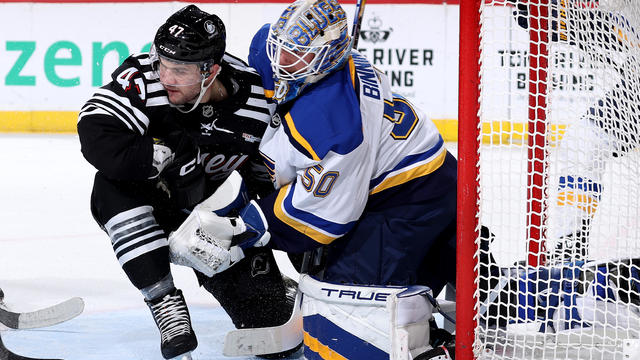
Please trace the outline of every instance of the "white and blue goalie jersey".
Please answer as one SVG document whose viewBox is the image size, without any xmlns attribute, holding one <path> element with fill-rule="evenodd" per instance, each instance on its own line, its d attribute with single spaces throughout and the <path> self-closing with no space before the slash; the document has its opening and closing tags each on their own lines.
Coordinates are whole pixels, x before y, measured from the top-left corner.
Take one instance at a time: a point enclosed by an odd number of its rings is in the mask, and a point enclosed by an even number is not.
<svg viewBox="0 0 640 360">
<path fill-rule="evenodd" d="M 450 190 L 456 180 L 455 159 L 446 151 L 443 140 L 433 122 L 404 98 L 391 92 L 390 85 L 385 75 L 376 69 L 357 51 L 353 51 L 345 68 L 329 75 L 290 103 L 282 104 L 262 139 L 260 150 L 277 190 L 275 194 L 258 201 L 267 219 L 274 246 L 285 251 L 302 252 L 331 242 L 349 232 L 366 209 L 372 211 L 428 200 Z M 248 62 L 262 74 L 265 91 L 268 95 L 273 88 L 268 60 L 253 47 Z M 447 170 L 435 173 L 447 160 Z"/>
</svg>

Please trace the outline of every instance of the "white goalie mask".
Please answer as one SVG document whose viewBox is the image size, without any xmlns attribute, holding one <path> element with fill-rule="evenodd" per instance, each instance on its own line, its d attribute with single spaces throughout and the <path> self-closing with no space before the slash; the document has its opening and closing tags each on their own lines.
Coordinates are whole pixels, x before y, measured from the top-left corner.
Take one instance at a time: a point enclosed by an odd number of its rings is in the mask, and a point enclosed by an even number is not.
<svg viewBox="0 0 640 360">
<path fill-rule="evenodd" d="M 283 103 L 296 97 L 306 85 L 314 83 L 343 66 L 349 56 L 350 38 L 347 32 L 348 27 L 346 14 L 336 0 L 301 0 L 295 2 L 286 9 L 276 23 L 272 25 L 267 40 L 267 55 L 270 60 L 276 83 L 276 101 Z"/>
</svg>

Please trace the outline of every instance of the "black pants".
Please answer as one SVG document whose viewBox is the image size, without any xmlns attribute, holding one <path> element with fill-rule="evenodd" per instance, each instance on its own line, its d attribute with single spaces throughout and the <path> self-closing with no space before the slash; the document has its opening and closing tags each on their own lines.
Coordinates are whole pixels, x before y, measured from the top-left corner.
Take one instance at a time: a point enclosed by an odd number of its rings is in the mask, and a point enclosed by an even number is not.
<svg viewBox="0 0 640 360">
<path fill-rule="evenodd" d="M 109 179 L 98 171 L 95 178 L 91 201 L 91 211 L 96 221 L 110 236 L 115 253 L 124 271 L 134 286 L 140 289 L 150 286 L 165 278 L 170 272 L 167 236 L 181 224 L 188 215 L 187 211 L 174 207 L 166 194 L 151 181 L 121 181 Z M 245 251 L 245 259 L 224 272 L 210 277 L 196 272 L 200 284 L 214 296 L 230 316 L 236 327 L 260 327 L 280 325 L 287 321 L 293 307 L 287 302 L 285 285 L 271 250 L 256 248 Z"/>
</svg>

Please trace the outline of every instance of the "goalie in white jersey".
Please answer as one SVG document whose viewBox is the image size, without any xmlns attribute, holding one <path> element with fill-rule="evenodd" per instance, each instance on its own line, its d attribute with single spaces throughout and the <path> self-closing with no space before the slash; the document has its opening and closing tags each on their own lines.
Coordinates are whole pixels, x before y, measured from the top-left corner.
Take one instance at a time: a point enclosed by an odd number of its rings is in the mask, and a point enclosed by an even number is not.
<svg viewBox="0 0 640 360">
<path fill-rule="evenodd" d="M 272 27 L 265 25 L 254 37 L 249 57 L 250 65 L 261 73 L 265 90 L 274 89 L 273 98 L 278 104 L 278 115 L 264 135 L 260 149 L 278 191 L 269 197 L 250 203 L 244 213 L 260 213 L 264 224 L 249 224 L 254 228 L 265 228 L 270 234 L 270 246 L 296 254 L 328 244 L 328 252 L 324 280 L 352 284 L 404 285 L 427 284 L 437 293 L 447 281 L 454 282 L 455 272 L 456 160 L 447 152 L 442 138 L 432 121 L 407 100 L 391 91 L 387 77 L 356 51 L 352 51 L 345 13 L 335 1 L 320 1 L 310 7 L 293 3 Z M 323 31 L 322 21 L 330 22 Z"/>
<path fill-rule="evenodd" d="M 221 217 L 204 210 L 210 205 L 220 206 L 218 199 L 209 199 L 202 204 L 170 239 L 171 252 L 185 263 L 209 274 L 223 271 L 243 257 L 241 252 L 256 246 L 265 246 L 297 254 L 324 247 L 326 256 L 322 284 L 376 285 L 386 294 L 384 285 L 427 285 L 436 295 L 446 284 L 455 282 L 456 160 L 446 149 L 442 138 L 432 121 L 406 99 L 392 92 L 387 77 L 356 51 L 352 51 L 345 12 L 335 0 L 300 0 L 290 5 L 275 24 L 262 27 L 253 39 L 249 56 L 249 64 L 260 73 L 266 94 L 277 102 L 277 110 L 263 137 L 259 148 L 276 189 L 273 193 L 242 206 L 237 217 Z M 420 325 L 418 331 L 411 330 L 409 335 L 428 342 L 428 325 Z M 381 345 L 375 349 L 364 350 L 377 354 L 371 358 L 389 358 L 389 349 Z M 362 340 L 372 330 L 361 330 L 355 335 Z M 348 358 L 352 347 L 344 346 L 342 355 Z M 350 338 L 354 334 L 348 331 L 335 336 Z M 423 319 L 431 317 L 426 310 L 417 317 Z M 322 330 L 319 336 L 333 336 Z M 377 339 L 367 340 L 357 343 L 366 344 Z M 416 346 L 415 353 L 425 350 Z M 199 227 L 194 234 L 193 223 Z"/>
<path fill-rule="evenodd" d="M 305 0 L 292 3 L 274 26 L 265 25 L 253 39 L 248 62 L 262 75 L 265 90 L 277 103 L 277 111 L 262 139 L 260 150 L 277 190 L 272 194 L 251 202 L 241 209 L 239 217 L 218 221 L 235 235 L 230 245 L 245 249 L 255 246 L 266 246 L 292 253 L 300 253 L 325 246 L 328 250 L 323 280 L 351 284 L 406 285 L 418 284 L 427 285 L 436 293 L 455 278 L 456 160 L 446 149 L 442 138 L 433 123 L 407 100 L 391 91 L 387 77 L 356 51 L 352 51 L 345 12 L 335 0 Z M 218 272 L 227 268 L 213 265 L 209 272 Z"/>
</svg>

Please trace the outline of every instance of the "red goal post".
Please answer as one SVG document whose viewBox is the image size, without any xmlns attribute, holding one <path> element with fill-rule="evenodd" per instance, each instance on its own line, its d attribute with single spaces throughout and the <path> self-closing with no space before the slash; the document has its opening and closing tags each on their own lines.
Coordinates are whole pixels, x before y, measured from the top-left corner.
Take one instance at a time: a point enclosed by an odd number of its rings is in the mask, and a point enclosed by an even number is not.
<svg viewBox="0 0 640 360">
<path fill-rule="evenodd" d="M 640 357 L 640 326 L 635 326 L 640 314 L 638 266 L 640 251 L 640 210 L 636 204 L 640 193 L 640 160 L 637 137 L 640 129 L 640 32 L 640 2 L 626 0 L 466 0 L 460 4 L 458 187 L 458 228 L 456 346 L 456 359 L 496 358 L 503 359 L 619 359 Z M 486 225 L 495 236 L 484 240 L 491 248 L 481 249 L 480 225 Z M 487 263 L 490 254 L 495 260 Z"/>
</svg>

